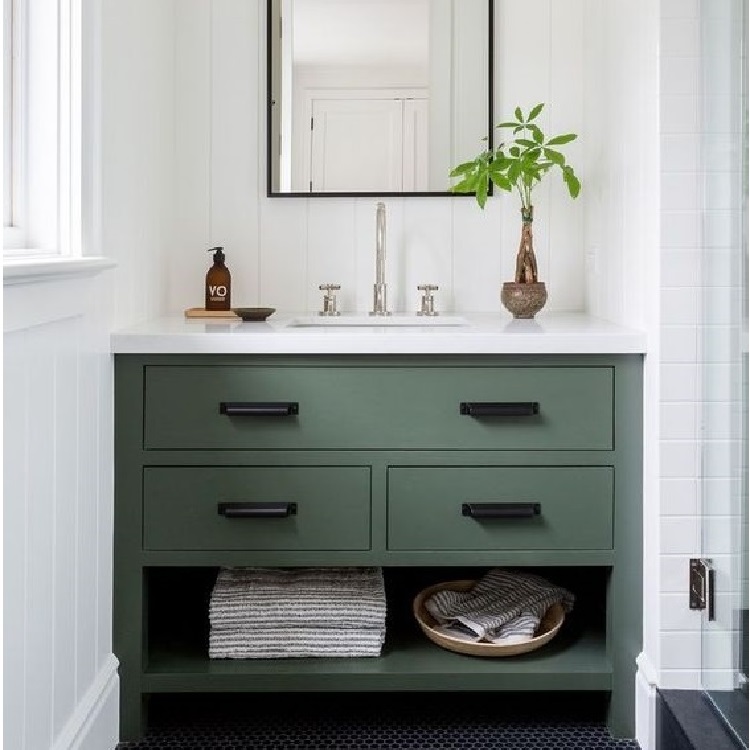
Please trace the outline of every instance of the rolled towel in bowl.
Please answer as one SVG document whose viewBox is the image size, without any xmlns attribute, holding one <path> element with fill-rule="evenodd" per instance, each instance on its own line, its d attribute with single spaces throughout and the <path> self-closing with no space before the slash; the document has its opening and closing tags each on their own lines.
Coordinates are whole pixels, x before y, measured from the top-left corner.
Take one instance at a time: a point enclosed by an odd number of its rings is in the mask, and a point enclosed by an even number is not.
<svg viewBox="0 0 750 750">
<path fill-rule="evenodd" d="M 469 591 L 455 591 L 444 589 L 432 594 L 425 602 L 425 607 L 437 622 L 441 631 L 449 635 L 470 641 L 507 644 L 525 642 L 533 637 L 546 611 L 555 603 L 560 603 L 565 612 L 572 611 L 575 596 L 565 588 L 554 584 L 534 573 L 496 568 L 489 570 Z"/>
</svg>

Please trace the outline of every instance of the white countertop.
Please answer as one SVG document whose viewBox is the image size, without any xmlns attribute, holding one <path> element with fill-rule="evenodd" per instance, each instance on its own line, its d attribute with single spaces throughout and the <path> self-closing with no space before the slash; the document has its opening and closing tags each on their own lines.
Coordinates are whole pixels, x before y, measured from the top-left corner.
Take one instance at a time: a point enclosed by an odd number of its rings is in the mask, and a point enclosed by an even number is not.
<svg viewBox="0 0 750 750">
<path fill-rule="evenodd" d="M 545 314 L 543 310 L 533 321 L 514 320 L 504 313 L 460 314 L 469 324 L 460 326 L 435 326 L 295 327 L 288 325 L 295 319 L 309 314 L 274 314 L 266 322 L 247 322 L 231 320 L 185 319 L 182 315 L 161 318 L 114 332 L 111 338 L 111 352 L 129 354 L 600 354 L 645 353 L 646 332 L 626 328 L 582 314 Z"/>
</svg>

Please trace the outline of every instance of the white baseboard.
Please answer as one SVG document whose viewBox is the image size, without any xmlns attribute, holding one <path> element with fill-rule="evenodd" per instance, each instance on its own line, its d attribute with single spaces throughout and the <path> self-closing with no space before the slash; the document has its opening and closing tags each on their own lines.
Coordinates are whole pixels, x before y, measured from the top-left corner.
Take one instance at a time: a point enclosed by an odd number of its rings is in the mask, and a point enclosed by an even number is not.
<svg viewBox="0 0 750 750">
<path fill-rule="evenodd" d="M 119 732 L 119 678 L 117 670 L 119 663 L 113 653 L 109 657 L 101 669 L 52 745 L 51 750 L 114 750 L 118 742 Z"/>
<path fill-rule="evenodd" d="M 636 679 L 636 738 L 642 750 L 656 750 L 656 701 L 657 673 L 646 652 L 641 652 L 636 659 L 637 668 Z"/>
</svg>

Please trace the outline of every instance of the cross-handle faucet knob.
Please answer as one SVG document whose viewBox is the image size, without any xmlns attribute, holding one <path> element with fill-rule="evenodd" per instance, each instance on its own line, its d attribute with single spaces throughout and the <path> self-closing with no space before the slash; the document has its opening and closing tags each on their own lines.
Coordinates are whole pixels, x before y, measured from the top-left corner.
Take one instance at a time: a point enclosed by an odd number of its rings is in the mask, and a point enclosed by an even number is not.
<svg viewBox="0 0 750 750">
<path fill-rule="evenodd" d="M 438 285 L 428 284 L 422 284 L 417 287 L 423 294 L 421 300 L 421 308 L 417 313 L 417 315 L 430 316 L 436 316 L 440 314 L 435 309 L 435 304 L 433 294 L 433 292 L 439 289 Z"/>
<path fill-rule="evenodd" d="M 327 284 L 320 284 L 318 289 L 325 292 L 323 299 L 323 309 L 318 314 L 322 316 L 337 316 L 340 314 L 337 309 L 336 291 L 340 290 L 341 286 L 338 284 L 325 283 Z"/>
</svg>

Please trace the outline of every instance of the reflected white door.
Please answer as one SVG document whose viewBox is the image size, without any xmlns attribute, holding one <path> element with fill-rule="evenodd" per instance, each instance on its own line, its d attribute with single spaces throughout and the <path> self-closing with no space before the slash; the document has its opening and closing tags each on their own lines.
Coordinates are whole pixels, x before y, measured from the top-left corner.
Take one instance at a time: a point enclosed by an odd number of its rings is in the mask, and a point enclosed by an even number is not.
<svg viewBox="0 0 750 750">
<path fill-rule="evenodd" d="M 402 191 L 407 192 L 417 192 L 429 190 L 430 167 L 429 162 L 429 103 L 427 99 L 411 99 L 403 101 L 403 176 Z"/>
<path fill-rule="evenodd" d="M 311 191 L 316 192 L 400 192 L 402 188 L 403 118 L 401 101 L 388 99 L 313 99 L 312 105 Z"/>
</svg>

